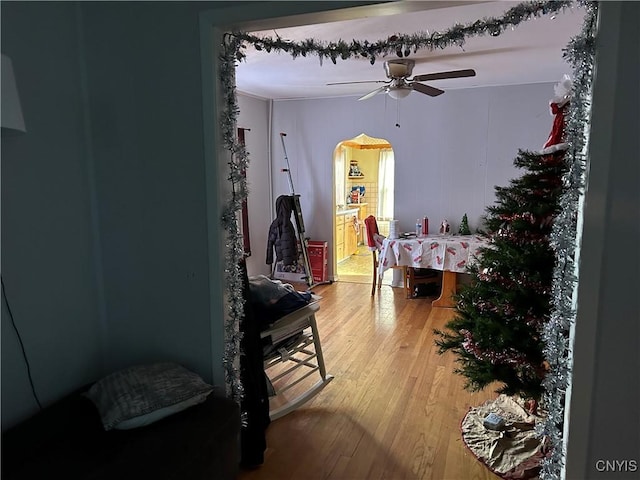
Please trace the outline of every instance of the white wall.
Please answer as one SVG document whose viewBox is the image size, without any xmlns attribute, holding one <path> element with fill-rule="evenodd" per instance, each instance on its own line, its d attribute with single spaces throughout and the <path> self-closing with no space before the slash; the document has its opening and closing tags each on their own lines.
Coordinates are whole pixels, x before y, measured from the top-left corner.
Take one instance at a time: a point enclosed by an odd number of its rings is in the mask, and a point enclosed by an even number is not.
<svg viewBox="0 0 640 480">
<path fill-rule="evenodd" d="M 248 207 L 249 227 L 251 247 L 251 255 L 247 259 L 247 270 L 249 275 L 270 275 L 270 269 L 266 262 L 268 231 L 271 221 L 275 218 L 273 202 L 271 196 L 271 183 L 269 130 L 270 102 L 245 95 L 238 95 L 238 103 L 240 110 L 238 121 L 238 127 L 251 129 L 245 133 L 245 142 L 247 150 L 250 154 L 247 172 L 247 181 L 249 190 Z"/>
<path fill-rule="evenodd" d="M 512 165 L 519 149 L 539 150 L 547 139 L 553 122 L 548 103 L 554 92 L 554 83 L 472 89 L 452 90 L 439 97 L 433 98 L 413 93 L 399 105 L 399 128 L 395 126 L 398 117 L 397 102 L 383 95 L 359 103 L 355 97 L 309 100 L 275 101 L 273 111 L 273 173 L 274 197 L 290 193 L 286 176 L 280 172 L 285 160 L 278 132 L 287 132 L 286 146 L 296 192 L 300 193 L 307 234 L 313 239 L 329 241 L 331 254 L 332 218 L 334 211 L 332 195 L 332 165 L 334 148 L 340 142 L 362 133 L 389 140 L 395 152 L 395 211 L 402 230 L 412 230 L 416 219 L 426 214 L 430 219 L 430 229 L 434 232 L 441 220 L 446 217 L 456 230 L 463 215 L 467 213 L 470 227 L 475 230 L 479 225 L 485 207 L 495 200 L 495 185 L 506 186 L 510 179 L 522 174 Z"/>
</svg>

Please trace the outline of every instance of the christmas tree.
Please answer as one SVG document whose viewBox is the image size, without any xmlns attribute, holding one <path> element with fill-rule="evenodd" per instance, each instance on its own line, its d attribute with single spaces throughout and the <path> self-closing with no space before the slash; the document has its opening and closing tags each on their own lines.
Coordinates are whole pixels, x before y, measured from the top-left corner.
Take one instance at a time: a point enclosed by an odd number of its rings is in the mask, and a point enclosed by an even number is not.
<svg viewBox="0 0 640 480">
<path fill-rule="evenodd" d="M 463 216 L 460 224 L 458 233 L 461 235 L 470 235 L 471 233 L 468 223 L 468 220 L 466 212 Z"/>
<path fill-rule="evenodd" d="M 511 181 L 509 187 L 496 187 L 496 203 L 486 208 L 484 219 L 489 245 L 481 250 L 478 261 L 467 268 L 472 280 L 456 294 L 456 316 L 446 324 L 446 331 L 436 330 L 436 342 L 440 354 L 451 351 L 457 354 L 458 367 L 455 372 L 467 377 L 466 389 L 477 391 L 497 382 L 496 392 L 538 401 L 543 393 L 542 381 L 546 373 L 542 328 L 551 315 L 551 288 L 555 257 L 549 241 L 553 219 L 559 208 L 558 202 L 563 189 L 562 177 L 567 168 L 564 159 L 564 151 L 567 147 L 562 141 L 564 126 L 564 110 L 569 98 L 570 80 L 565 78 L 565 84 L 556 85 L 556 95 L 550 106 L 555 118 L 551 134 L 541 153 L 519 150 L 514 166 L 527 170 L 521 177 Z"/>
<path fill-rule="evenodd" d="M 450 350 L 458 354 L 459 367 L 456 371 L 468 378 L 467 389 L 480 390 L 494 382 L 500 382 L 497 392 L 539 400 L 543 390 L 541 384 L 545 371 L 541 328 L 550 315 L 551 305 L 551 286 L 555 255 L 549 244 L 552 221 L 558 209 L 558 199 L 563 189 L 562 176 L 565 170 L 564 154 L 560 152 L 544 155 L 520 150 L 514 164 L 518 167 L 527 169 L 528 173 L 512 181 L 509 187 L 496 187 L 497 202 L 486 209 L 485 222 L 489 246 L 481 250 L 478 262 L 467 267 L 473 281 L 456 295 L 457 305 L 456 317 L 446 324 L 447 331 L 436 330 L 439 354 Z"/>
</svg>

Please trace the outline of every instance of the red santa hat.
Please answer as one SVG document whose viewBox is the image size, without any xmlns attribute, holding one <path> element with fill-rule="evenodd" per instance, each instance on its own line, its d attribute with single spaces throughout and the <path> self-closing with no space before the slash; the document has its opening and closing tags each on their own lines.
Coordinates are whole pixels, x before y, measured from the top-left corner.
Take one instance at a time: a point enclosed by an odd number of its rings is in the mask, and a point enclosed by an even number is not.
<svg viewBox="0 0 640 480">
<path fill-rule="evenodd" d="M 573 83 L 569 75 L 565 74 L 560 82 L 554 86 L 554 91 L 555 95 L 550 102 L 550 109 L 554 119 L 551 132 L 540 153 L 544 155 L 567 149 L 569 144 L 562 142 L 564 131 L 564 122 L 566 107 L 570 100 L 572 87 Z"/>
</svg>

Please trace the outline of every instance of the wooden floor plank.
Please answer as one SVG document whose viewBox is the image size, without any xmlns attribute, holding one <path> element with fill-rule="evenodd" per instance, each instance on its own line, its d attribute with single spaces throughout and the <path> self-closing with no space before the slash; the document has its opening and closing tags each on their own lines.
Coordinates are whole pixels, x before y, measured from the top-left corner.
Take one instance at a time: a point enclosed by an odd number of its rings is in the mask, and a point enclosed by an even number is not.
<svg viewBox="0 0 640 480">
<path fill-rule="evenodd" d="M 403 289 L 384 285 L 372 298 L 369 285 L 339 282 L 314 288 L 314 292 L 322 296 L 316 316 L 328 373 L 335 376 L 334 380 L 312 400 L 294 412 L 271 423 L 267 430 L 267 447 L 264 464 L 255 469 L 242 471 L 238 480 L 330 479 L 335 480 L 430 480 L 494 480 L 498 478 L 470 454 L 461 438 L 460 423 L 469 408 L 497 396 L 493 391 L 469 392 L 463 388 L 465 379 L 454 373 L 456 359 L 452 354 L 438 355 L 434 342 L 433 328 L 442 328 L 455 312 L 450 309 L 431 309 L 431 298 L 406 299 Z M 272 406 L 277 406 L 300 393 L 318 380 L 317 374 L 288 391 L 285 398 L 272 398 Z"/>
</svg>

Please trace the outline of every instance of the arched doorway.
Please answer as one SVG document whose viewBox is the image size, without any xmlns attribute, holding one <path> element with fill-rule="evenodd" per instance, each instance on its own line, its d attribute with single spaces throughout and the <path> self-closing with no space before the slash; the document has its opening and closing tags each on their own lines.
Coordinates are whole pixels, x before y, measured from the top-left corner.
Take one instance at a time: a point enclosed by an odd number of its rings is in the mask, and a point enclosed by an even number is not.
<svg viewBox="0 0 640 480">
<path fill-rule="evenodd" d="M 333 245 L 334 280 L 361 283 L 370 283 L 373 274 L 371 256 L 367 246 L 364 220 L 369 214 L 376 217 L 381 234 L 388 235 L 389 222 L 394 216 L 394 175 L 395 163 L 392 145 L 385 139 L 372 137 L 363 133 L 355 137 L 341 142 L 334 149 L 334 195 L 335 211 Z"/>
</svg>

